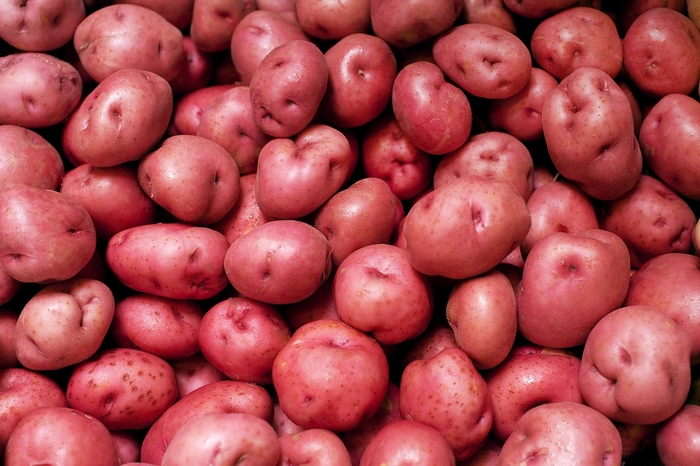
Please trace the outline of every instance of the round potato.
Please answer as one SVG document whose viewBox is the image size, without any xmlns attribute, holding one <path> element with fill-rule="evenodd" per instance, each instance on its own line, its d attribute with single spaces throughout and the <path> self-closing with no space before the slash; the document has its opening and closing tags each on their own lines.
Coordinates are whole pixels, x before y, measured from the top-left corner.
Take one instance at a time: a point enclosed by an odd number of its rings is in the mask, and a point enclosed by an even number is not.
<svg viewBox="0 0 700 466">
<path fill-rule="evenodd" d="M 340 40 L 349 35 L 357 33 L 370 33 L 371 22 L 370 15 L 371 0 L 347 0 L 330 2 L 323 0 L 296 0 L 295 5 L 295 12 L 302 29 L 311 36 L 326 40 Z"/>
<path fill-rule="evenodd" d="M 17 125 L 0 125 L 0 186 L 11 182 L 27 184 L 39 188 L 54 190 L 58 188 L 65 173 L 65 167 L 62 159 L 56 148 L 37 132 Z"/>
<path fill-rule="evenodd" d="M 370 18 L 373 33 L 393 47 L 406 48 L 416 45 L 438 35 L 452 26 L 459 17 L 464 6 L 464 0 L 448 0 L 437 2 L 429 0 L 412 0 L 408 2 L 404 0 L 371 0 Z"/>
<path fill-rule="evenodd" d="M 47 52 L 55 50 L 71 42 L 74 33 L 78 25 L 86 17 L 86 9 L 84 0 L 40 0 L 29 2 L 3 2 L 0 6 L 0 37 L 9 44 L 19 50 L 33 52 Z"/>
<path fill-rule="evenodd" d="M 254 0 L 196 0 L 193 5 L 192 18 L 190 25 L 190 35 L 198 49 L 207 52 L 220 52 L 229 49 L 233 32 L 243 17 L 256 9 L 256 4 Z"/>
<path fill-rule="evenodd" d="M 173 112 L 167 134 L 171 136 L 182 134 L 196 135 L 200 123 L 203 110 L 222 94 L 233 87 L 235 84 L 220 84 L 214 85 L 206 86 L 188 93 L 179 97 L 175 100 Z"/>
<path fill-rule="evenodd" d="M 137 4 L 151 9 L 160 14 L 168 21 L 174 25 L 179 29 L 183 30 L 187 28 L 191 23 L 193 15 L 193 8 L 194 0 L 111 0 L 111 3 L 118 4 Z"/>
</svg>

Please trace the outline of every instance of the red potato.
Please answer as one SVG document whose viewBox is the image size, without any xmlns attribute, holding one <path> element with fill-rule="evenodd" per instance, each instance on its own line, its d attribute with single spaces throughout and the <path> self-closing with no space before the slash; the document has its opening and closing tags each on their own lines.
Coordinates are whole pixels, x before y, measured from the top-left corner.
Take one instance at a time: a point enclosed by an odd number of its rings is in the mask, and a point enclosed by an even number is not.
<svg viewBox="0 0 700 466">
<path fill-rule="evenodd" d="M 179 465 L 206 466 L 212 464 L 212 458 L 223 464 L 236 464 L 242 461 L 261 466 L 277 466 L 281 455 L 280 443 L 274 430 L 270 424 L 256 416 L 244 413 L 216 413 L 201 415 L 187 422 L 175 435 L 166 450 L 161 463 L 162 466 L 175 466 Z"/>
<path fill-rule="evenodd" d="M 650 9 L 660 7 L 670 8 L 681 13 L 686 13 L 686 7 L 688 16 L 692 19 L 691 6 L 686 4 L 694 4 L 693 0 L 689 2 L 685 0 L 623 0 L 615 7 L 615 16 L 618 27 L 622 36 L 626 34 L 630 26 L 638 16 Z"/>
<path fill-rule="evenodd" d="M 493 99 L 489 101 L 487 111 L 487 119 L 490 126 L 495 130 L 505 131 L 524 142 L 535 141 L 543 137 L 542 120 L 542 110 L 546 97 L 558 86 L 558 81 L 550 74 L 540 68 L 532 67 L 530 74 L 530 78 L 525 87 L 511 97 L 500 99 Z"/>
<path fill-rule="evenodd" d="M 467 140 L 465 144 L 441 158 L 435 169 L 433 177 L 433 187 L 437 188 L 452 180 L 468 174 L 479 175 L 487 178 L 498 177 L 510 180 L 522 198 L 527 201 L 534 189 L 534 164 L 528 148 L 521 141 L 507 133 L 495 131 L 490 131 L 474 135 Z"/>
<path fill-rule="evenodd" d="M 115 310 L 115 302 L 113 293 L 107 285 L 97 280 L 78 278 L 46 286 L 30 298 L 20 313 L 15 330 L 14 338 L 16 354 L 23 367 L 34 370 L 45 371 L 61 369 L 85 361 L 99 350 L 112 322 Z"/>
<path fill-rule="evenodd" d="M 12 433 L 21 419 L 32 411 L 42 407 L 67 407 L 68 405 L 64 391 L 58 383 L 47 375 L 39 372 L 17 367 L 19 368 L 7 368 L 0 370 L 0 418 L 4 419 L 0 426 L 0 457 L 4 456 L 5 448 Z"/>
<path fill-rule="evenodd" d="M 230 45 L 232 61 L 240 75 L 240 80 L 243 85 L 249 85 L 254 73 L 264 58 L 275 48 L 291 40 L 310 40 L 309 36 L 302 29 L 295 16 L 272 10 L 260 9 L 250 13 L 243 18 L 233 32 Z"/>
<path fill-rule="evenodd" d="M 14 183 L 4 186 L 0 192 L 0 264 L 10 277 L 20 282 L 48 283 L 72 278 L 88 263 L 96 250 L 96 235 L 94 225 L 87 211 L 78 201 L 67 195 L 56 191 L 37 188 L 26 185 Z"/>
<path fill-rule="evenodd" d="M 333 290 L 334 275 L 331 275 L 311 296 L 301 301 L 284 306 L 281 310 L 286 321 L 293 332 L 303 325 L 312 321 L 324 319 L 340 320 L 336 308 Z"/>
<path fill-rule="evenodd" d="M 0 370 L 19 366 L 19 363 L 14 346 L 14 330 L 16 326 L 18 318 L 18 312 L 7 306 L 0 305 Z"/>
<path fill-rule="evenodd" d="M 359 466 L 416 466 L 428 464 L 436 466 L 455 466 L 454 454 L 450 445 L 445 437 L 435 428 L 423 423 L 412 420 L 403 419 L 387 425 L 378 432 L 367 447 Z"/>
<path fill-rule="evenodd" d="M 15 125 L 0 125 L 0 186 L 11 182 L 22 183 L 41 188 L 54 190 L 58 188 L 65 173 L 64 163 L 59 153 L 51 143 L 38 133 L 30 129 Z"/>
<path fill-rule="evenodd" d="M 362 143 L 362 164 L 367 177 L 374 177 L 384 180 L 389 186 L 392 192 L 401 200 L 405 200 L 413 198 L 428 188 L 431 183 L 433 174 L 432 159 L 431 155 L 415 146 L 402 131 L 397 121 L 392 114 L 379 117 L 368 124 L 368 128 Z"/>
<path fill-rule="evenodd" d="M 199 351 L 198 334 L 204 311 L 198 301 L 181 299 L 173 299 L 141 293 L 137 293 L 125 297 L 116 304 L 113 321 L 109 331 L 109 336 L 117 347 L 138 349 L 168 360 L 187 357 Z"/>
<path fill-rule="evenodd" d="M 516 35 L 517 30 L 513 15 L 505 6 L 503 0 L 465 0 L 462 12 L 462 17 L 465 23 L 485 23 L 500 27 L 505 30 Z"/>
<path fill-rule="evenodd" d="M 402 68 L 396 76 L 392 89 L 392 107 L 393 113 L 404 135 L 417 147 L 433 155 L 442 155 L 457 149 L 467 141 L 472 127 L 472 112 L 469 100 L 461 89 L 447 81 L 441 69 L 433 63 L 426 61 L 417 61 Z"/>
<path fill-rule="evenodd" d="M 433 315 L 433 289 L 427 278 L 418 272 L 411 266 L 407 252 L 403 249 L 387 244 L 374 244 L 359 248 L 353 252 L 340 264 L 334 277 L 333 292 L 337 312 L 341 320 L 352 327 L 368 333 L 379 343 L 385 345 L 397 344 L 417 337 L 428 327 Z"/>
<path fill-rule="evenodd" d="M 88 164 L 82 164 L 66 173 L 61 182 L 60 192 L 68 195 L 79 201 L 87 211 L 93 221 L 98 239 L 107 240 L 122 230 L 141 225 L 156 223 L 157 219 L 157 206 L 144 192 L 138 184 L 137 169 L 127 164 L 122 164 L 111 167 L 98 167 Z"/>
<path fill-rule="evenodd" d="M 608 14 L 592 7 L 581 6 L 566 9 L 548 17 L 538 24 L 533 33 L 530 45 L 533 57 L 540 67 L 560 80 L 576 69 L 586 66 L 601 69 L 614 79 L 622 69 L 623 57 L 623 46 L 614 21 Z"/>
<path fill-rule="evenodd" d="M 369 33 L 371 28 L 370 11 L 371 0 L 344 0 L 339 2 L 323 0 L 297 0 L 295 4 L 295 10 L 298 21 L 304 31 L 310 36 L 325 40 L 339 40 L 349 35 L 357 33 Z"/>
<path fill-rule="evenodd" d="M 390 46 L 402 48 L 411 47 L 427 40 L 445 31 L 454 24 L 459 17 L 464 6 L 464 0 L 448 0 L 440 2 L 435 2 L 423 0 L 412 0 L 408 2 L 401 0 L 371 0 L 370 16 L 372 29 L 375 35 L 387 42 Z M 397 11 L 402 11 L 400 15 L 396 15 Z"/>
<path fill-rule="evenodd" d="M 199 328 L 199 344 L 202 353 L 211 364 L 231 379 L 268 386 L 272 382 L 271 372 L 274 359 L 291 337 L 290 329 L 276 308 L 271 305 L 243 297 L 237 297 L 218 302 L 206 312 Z"/>
<path fill-rule="evenodd" d="M 194 0 L 192 19 L 190 25 L 190 35 L 198 49 L 207 52 L 221 52 L 229 49 L 233 32 L 236 27 L 245 16 L 256 9 L 256 0 Z"/>
<path fill-rule="evenodd" d="M 457 462 L 457 466 L 498 466 L 498 462 L 503 443 L 503 442 L 491 435 L 489 435 L 484 445 L 484 446 L 467 459 Z"/>
<path fill-rule="evenodd" d="M 258 157 L 263 146 L 273 138 L 262 132 L 254 123 L 249 87 L 241 85 L 233 87 L 218 97 L 202 111 L 196 135 L 217 143 L 227 150 L 236 163 L 240 174 L 244 175 L 257 172 Z"/>
<path fill-rule="evenodd" d="M 141 5 L 131 4 L 118 4 L 102 7 L 89 14 L 77 27 L 73 39 L 73 45 L 86 72 L 98 83 L 117 70 L 127 68 L 134 68 L 154 73 L 169 81 L 177 76 L 184 58 L 183 35 L 181 31 L 158 13 Z"/>
<path fill-rule="evenodd" d="M 175 96 L 180 96 L 207 86 L 211 81 L 214 75 L 215 69 L 215 54 L 211 53 L 205 52 L 197 48 L 191 36 L 183 36 L 183 48 L 184 58 L 178 73 L 169 83 Z"/>
<path fill-rule="evenodd" d="M 77 109 L 69 118 L 62 130 L 62 148 L 73 159 L 99 167 L 108 167 L 142 159 L 157 144 L 166 132 L 173 109 L 173 97 L 171 88 L 166 80 L 154 73 L 136 69 L 119 69 L 101 81 L 95 89 L 89 93 Z M 131 105 L 132 102 L 139 102 L 138 106 Z"/>
<path fill-rule="evenodd" d="M 182 134 L 196 135 L 201 120 L 201 116 L 205 108 L 212 103 L 215 99 L 228 90 L 235 86 L 227 83 L 207 86 L 197 89 L 177 98 L 174 103 L 174 106 L 169 126 L 167 132 L 168 136 L 172 136 Z"/>
<path fill-rule="evenodd" d="M 620 436 L 612 422 L 599 412 L 583 404 L 567 402 L 545 404 L 531 409 L 519 421 L 512 435 L 505 442 L 499 456 L 499 464 L 518 464 L 535 461 L 543 465 L 580 464 L 580 465 L 621 464 L 622 444 Z"/>
<path fill-rule="evenodd" d="M 341 440 L 338 435 L 326 429 L 308 429 L 299 433 L 283 435 L 279 437 L 279 441 L 281 450 L 281 456 L 280 461 L 284 464 L 307 464 L 310 466 L 334 465 L 341 466 L 351 466 L 351 460 L 347 449 Z"/>
<path fill-rule="evenodd" d="M 17 425 L 8 442 L 5 457 L 5 466 L 18 466 L 28 464 L 69 464 L 77 466 L 116 466 L 120 464 L 116 447 L 108 429 L 96 418 L 78 410 L 65 407 L 43 407 L 34 410 L 26 415 Z M 91 455 L 86 455 L 84 451 L 89 451 Z"/>
<path fill-rule="evenodd" d="M 415 360 L 406 367 L 401 375 L 400 390 L 400 407 L 402 418 L 424 423 L 434 428 L 444 436 L 453 452 L 456 459 L 461 460 L 467 458 L 476 452 L 483 445 L 492 426 L 493 414 L 491 399 L 486 383 L 467 355 L 460 348 L 447 348 L 431 358 Z"/>
<path fill-rule="evenodd" d="M 179 223 L 159 223 L 130 228 L 122 231 L 112 237 L 106 247 L 105 262 L 120 282 L 136 291 L 176 299 L 207 299 L 224 290 L 228 284 L 224 267 L 224 260 L 229 243 L 222 234 L 212 229 Z"/>
<path fill-rule="evenodd" d="M 143 191 L 157 204 L 169 212 L 181 222 L 199 225 L 209 225 L 221 219 L 235 204 L 240 193 L 239 182 L 240 175 L 238 167 L 226 149 L 214 142 L 200 136 L 178 135 L 169 137 L 155 150 L 144 157 L 140 162 L 138 168 L 138 180 Z"/>
<path fill-rule="evenodd" d="M 530 226 L 530 219 L 525 202 L 509 181 L 498 178 L 485 178 L 478 175 L 466 175 L 434 190 L 416 202 L 407 214 L 403 230 L 411 263 L 418 271 L 427 275 L 461 279 L 479 275 L 493 268 L 512 252 L 525 237 Z"/>
<path fill-rule="evenodd" d="M 16 280 L 12 277 L 9 274 L 1 265 L 0 268 L 0 305 L 5 304 L 9 302 L 15 297 L 22 287 L 22 283 Z"/>
<path fill-rule="evenodd" d="M 347 137 L 340 131 L 330 126 L 319 124 L 311 124 L 293 138 L 275 138 L 263 146 L 259 156 L 256 183 L 256 200 L 263 214 L 269 217 L 279 219 L 299 219 L 314 212 L 328 200 L 343 186 L 356 163 L 358 154 L 353 150 Z"/>
<path fill-rule="evenodd" d="M 630 26 L 625 35 L 623 53 L 624 67 L 629 78 L 641 91 L 655 99 L 671 94 L 686 94 L 696 93 L 700 79 L 700 32 L 693 22 L 684 14 L 669 8 L 656 7 L 646 11 L 638 16 Z"/>
<path fill-rule="evenodd" d="M 257 0 L 258 10 L 267 10 L 277 12 L 295 12 L 295 0 Z"/>
<path fill-rule="evenodd" d="M 322 51 L 314 44 L 306 40 L 291 40 L 271 50 L 260 63 L 250 79 L 250 97 L 253 110 L 253 122 L 265 133 L 278 138 L 286 138 L 296 135 L 310 124 L 320 105 L 328 84 L 328 66 Z"/>
<path fill-rule="evenodd" d="M 373 35 L 365 33 L 354 33 L 344 37 L 331 46 L 325 53 L 329 71 L 329 79 L 327 88 L 319 109 L 322 116 L 335 127 L 349 128 L 362 126 L 376 119 L 387 107 L 391 99 L 392 87 L 397 74 L 397 62 L 393 52 L 386 42 Z"/>
<path fill-rule="evenodd" d="M 170 363 L 174 370 L 177 382 L 179 400 L 191 392 L 205 385 L 230 379 L 217 369 L 199 352 L 192 355 L 179 359 L 171 360 Z"/>
<path fill-rule="evenodd" d="M 551 92 L 545 101 L 542 111 L 542 121 L 544 137 L 551 160 L 562 176 L 573 182 L 591 197 L 602 200 L 615 199 L 631 189 L 639 179 L 642 168 L 642 155 L 634 130 L 633 115 L 626 95 L 608 74 L 596 68 L 582 67 L 574 71 L 561 81 L 555 90 Z"/>
<path fill-rule="evenodd" d="M 240 176 L 239 183 L 240 193 L 237 201 L 234 205 L 222 219 L 209 226 L 222 233 L 231 244 L 235 240 L 272 219 L 264 214 L 260 209 L 255 196 L 256 174 L 252 173 Z"/>
<path fill-rule="evenodd" d="M 125 429 L 132 430 L 147 429 L 177 400 L 177 386 L 173 368 L 161 358 L 141 350 L 122 348 L 102 349 L 90 359 L 74 366 L 66 388 L 66 398 L 71 407 L 94 417 L 100 421 L 108 428 L 114 430 Z"/>
<path fill-rule="evenodd" d="M 141 446 L 141 461 L 154 464 L 161 464 L 166 449 L 179 429 L 189 421 L 200 415 L 216 413 L 243 413 L 256 416 L 268 422 L 272 420 L 273 404 L 270 394 L 262 387 L 255 384 L 226 380 L 205 385 L 185 396 L 170 407 L 163 414 L 147 431 Z"/>
<path fill-rule="evenodd" d="M 449 79 L 469 94 L 479 97 L 491 99 L 501 99 L 511 97 L 523 89 L 529 81 L 532 65 L 532 60 L 527 46 L 515 35 L 499 27 L 481 23 L 470 23 L 454 27 L 436 39 L 432 49 L 435 62 Z"/>
<path fill-rule="evenodd" d="M 693 464 L 697 459 L 700 454 L 700 446 L 697 440 L 700 429 L 700 406 L 691 404 L 686 404 L 661 426 L 655 437 L 655 442 L 659 457 L 665 466 L 688 466 Z"/>
<path fill-rule="evenodd" d="M 446 309 L 447 320 L 454 333 L 457 346 L 466 352 L 478 370 L 490 369 L 501 363 L 508 355 L 515 341 L 517 332 L 517 303 L 513 286 L 504 273 L 494 269 L 481 276 L 465 280 L 456 285 L 449 294 Z"/>
<path fill-rule="evenodd" d="M 581 393 L 586 403 L 612 420 L 632 424 L 653 424 L 665 421 L 682 407 L 688 395 L 690 386 L 690 358 L 692 347 L 692 338 L 689 332 L 675 322 L 663 312 L 651 306 L 637 305 L 622 307 L 608 314 L 599 321 L 590 333 L 583 350 L 579 383 Z"/>
<path fill-rule="evenodd" d="M 293 423 L 283 411 L 278 401 L 275 401 L 273 417 L 271 424 L 277 433 L 278 437 L 290 434 L 296 434 L 307 430 Z"/>
<path fill-rule="evenodd" d="M 111 3 L 135 4 L 143 6 L 153 10 L 158 13 L 179 29 L 185 30 L 190 25 L 193 15 L 193 10 L 194 0 L 111 0 Z"/>
<path fill-rule="evenodd" d="M 273 384 L 283 410 L 294 423 L 306 429 L 323 428 L 337 433 L 352 430 L 376 414 L 386 394 L 389 381 L 389 368 L 386 356 L 380 345 L 368 335 L 345 324 L 334 320 L 318 320 L 305 325 L 296 331 L 289 342 L 277 355 L 272 370 Z"/>
<path fill-rule="evenodd" d="M 18 5 L 14 2 L 5 2 L 0 7 L 0 34 L 0 38 L 12 46 L 22 51 L 39 52 L 47 52 L 55 50 L 71 42 L 76 28 L 86 15 L 85 3 L 81 0 L 63 0 L 59 1 L 41 1 Z"/>
<path fill-rule="evenodd" d="M 430 358 L 436 355 L 446 348 L 451 347 L 457 347 L 456 338 L 454 332 L 447 322 L 432 323 L 420 336 L 410 342 L 401 360 L 401 366 L 403 370 L 411 362 L 417 359 L 425 359 Z"/>
<path fill-rule="evenodd" d="M 239 238 L 231 244 L 225 254 L 224 266 L 226 275 L 235 289 L 245 296 L 269 304 L 289 304 L 300 301 L 311 296 L 330 275 L 332 264 L 330 256 L 330 244 L 322 233 L 310 225 L 297 220 L 274 220 L 266 223 Z"/>
<path fill-rule="evenodd" d="M 319 230 L 327 237 L 331 247 L 331 257 L 334 267 L 338 266 L 354 251 L 364 246 L 389 242 L 396 223 L 395 219 L 398 200 L 389 187 L 382 179 L 368 177 L 358 180 L 347 188 L 338 192 L 315 212 L 312 225 Z"/>
<path fill-rule="evenodd" d="M 0 58 L 0 86 L 3 90 L 3 105 L 0 111 L 0 125 L 8 124 L 37 129 L 57 125 L 72 113 L 79 105 L 83 89 L 83 82 L 77 69 L 69 63 L 46 53 L 32 52 L 9 53 Z"/>
<path fill-rule="evenodd" d="M 140 441 L 137 437 L 135 431 L 123 430 L 112 430 L 110 434 L 115 445 L 120 464 L 138 461 L 140 454 Z"/>
<path fill-rule="evenodd" d="M 577 3 L 577 0 L 503 0 L 505 7 L 517 16 L 533 19 L 539 19 L 570 7 Z"/>
</svg>

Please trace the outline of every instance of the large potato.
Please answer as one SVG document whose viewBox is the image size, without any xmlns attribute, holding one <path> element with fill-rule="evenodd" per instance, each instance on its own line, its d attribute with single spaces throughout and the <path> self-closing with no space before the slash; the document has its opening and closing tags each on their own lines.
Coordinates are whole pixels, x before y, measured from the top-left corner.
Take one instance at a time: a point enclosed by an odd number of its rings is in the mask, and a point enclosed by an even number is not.
<svg viewBox="0 0 700 466">
<path fill-rule="evenodd" d="M 159 141 L 167 130 L 173 109 L 173 96 L 171 88 L 165 79 L 152 72 L 130 68 L 117 70 L 101 82 L 84 100 L 68 120 L 62 131 L 62 145 L 65 152 L 78 161 L 100 167 L 109 167 L 143 158 Z"/>
<path fill-rule="evenodd" d="M 118 69 L 133 68 L 154 72 L 168 81 L 174 78 L 179 72 L 184 55 L 182 32 L 162 16 L 149 8 L 133 4 L 117 4 L 101 8 L 88 15 L 78 26 L 74 34 L 73 43 L 84 69 L 95 81 L 100 82 Z"/>
<path fill-rule="evenodd" d="M 0 125 L 0 186 L 11 182 L 28 184 L 40 188 L 57 190 L 65 173 L 64 163 L 57 149 L 37 132 L 17 125 Z"/>
<path fill-rule="evenodd" d="M 41 128 L 56 125 L 65 119 L 79 105 L 83 88 L 83 81 L 77 69 L 69 63 L 45 53 L 24 52 L 10 54 L 0 57 L 0 87 L 3 91 L 3 104 L 0 108 L 0 124 L 11 124 L 31 128 Z"/>
<path fill-rule="evenodd" d="M 105 260 L 107 264 L 121 282 L 134 290 L 177 299 L 207 299 L 222 291 L 228 284 L 224 270 L 224 259 L 229 243 L 222 234 L 212 229 L 179 223 L 160 223 L 134 227 L 120 232 L 111 238 L 107 245 Z"/>
<path fill-rule="evenodd" d="M 46 52 L 55 50 L 70 42 L 77 27 L 86 15 L 86 8 L 83 0 L 38 0 L 40 1 L 24 2 L 5 1 L 0 4 L 0 37 L 9 44 L 21 51 Z"/>
</svg>

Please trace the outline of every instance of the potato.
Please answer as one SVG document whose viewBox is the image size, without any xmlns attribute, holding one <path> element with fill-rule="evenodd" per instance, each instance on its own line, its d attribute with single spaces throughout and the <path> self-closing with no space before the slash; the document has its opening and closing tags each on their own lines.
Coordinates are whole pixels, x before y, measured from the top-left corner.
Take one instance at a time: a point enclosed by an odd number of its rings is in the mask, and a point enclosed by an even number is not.
<svg viewBox="0 0 700 466">
<path fill-rule="evenodd" d="M 86 17 L 86 8 L 83 0 L 42 0 L 30 2 L 3 2 L 0 6 L 0 38 L 20 51 L 39 52 L 47 52 L 55 50 L 71 42 L 74 33 L 78 25 Z"/>
<path fill-rule="evenodd" d="M 339 40 L 349 35 L 357 33 L 369 33 L 371 28 L 370 11 L 371 0 L 345 0 L 338 2 L 330 2 L 323 0 L 296 0 L 295 10 L 297 18 L 303 30 L 311 36 L 321 39 Z"/>
<path fill-rule="evenodd" d="M 237 202 L 221 220 L 209 226 L 222 233 L 230 243 L 231 243 L 241 236 L 251 231 L 255 228 L 273 219 L 263 214 L 258 205 L 255 194 L 256 176 L 255 172 L 250 174 L 241 176 L 239 181 L 240 187 L 240 193 Z"/>
<path fill-rule="evenodd" d="M 137 4 L 148 8 L 162 15 L 167 21 L 171 23 L 179 29 L 183 30 L 190 26 L 193 15 L 193 10 L 194 0 L 111 0 L 111 3 L 118 4 Z"/>
<path fill-rule="evenodd" d="M 71 407 L 95 417 L 111 430 L 128 429 L 133 431 L 150 427 L 177 399 L 177 385 L 172 367 L 163 359 L 141 350 L 124 348 L 101 349 L 94 357 L 75 366 L 70 376 L 66 389 L 66 398 Z"/>
<path fill-rule="evenodd" d="M 169 361 L 175 371 L 178 388 L 178 401 L 191 392 L 205 385 L 230 379 L 217 369 L 203 356 L 200 351 L 190 356 Z"/>
<path fill-rule="evenodd" d="M 558 11 L 563 10 L 577 3 L 577 0 L 503 0 L 504 6 L 515 15 L 533 19 L 542 18 Z"/>
<path fill-rule="evenodd" d="M 184 58 L 177 76 L 169 81 L 174 95 L 179 96 L 207 86 L 212 80 L 214 76 L 216 63 L 214 54 L 199 50 L 190 36 L 183 36 L 183 42 Z"/>
<path fill-rule="evenodd" d="M 19 314 L 13 309 L 8 306 L 3 306 L 2 297 L 3 284 L 0 277 L 0 369 L 12 368 L 18 366 L 19 364 L 14 346 L 14 332 Z"/>
<path fill-rule="evenodd" d="M 13 53 L 0 57 L 0 86 L 3 90 L 3 104 L 0 108 L 0 124 L 11 124 L 31 128 L 43 128 L 59 124 L 78 107 L 82 94 L 83 82 L 77 69 L 67 62 L 46 53 L 24 52 Z"/>
<path fill-rule="evenodd" d="M 40 188 L 57 190 L 65 173 L 65 168 L 61 156 L 54 146 L 38 133 L 30 129 L 15 125 L 0 125 L 0 186 L 12 182 L 28 184 Z"/>
<path fill-rule="evenodd" d="M 207 52 L 220 52 L 229 49 L 233 32 L 243 17 L 256 9 L 256 2 L 252 0 L 194 0 L 190 30 L 190 35 L 198 49 Z"/>
<path fill-rule="evenodd" d="M 451 447 L 446 438 L 437 429 L 424 423 L 408 419 L 402 419 L 385 426 L 376 433 L 375 437 L 371 440 L 361 458 L 360 466 L 381 466 L 389 464 L 403 464 L 410 465 L 427 464 L 445 466 L 454 466 L 455 458 Z"/>
<path fill-rule="evenodd" d="M 228 284 L 224 268 L 224 260 L 229 244 L 222 234 L 212 229 L 179 223 L 160 223 L 133 227 L 120 232 L 112 237 L 107 245 L 105 260 L 109 267 L 123 284 L 137 291 L 175 299 L 207 299 L 221 292 Z"/>
<path fill-rule="evenodd" d="M 173 97 L 171 88 L 165 79 L 152 72 L 135 69 L 119 69 L 101 81 L 94 90 L 89 93 L 79 107 L 69 118 L 62 130 L 62 146 L 65 152 L 78 161 L 100 167 L 111 167 L 127 162 L 140 160 L 157 144 L 166 132 L 173 109 Z"/>
<path fill-rule="evenodd" d="M 108 5 L 91 13 L 76 28 L 73 40 L 74 47 L 86 72 L 99 83 L 116 70 L 127 68 L 134 68 L 153 72 L 168 81 L 174 78 L 179 72 L 184 55 L 182 32 L 159 14 L 148 8 L 136 4 Z"/>
<path fill-rule="evenodd" d="M 371 0 L 370 16 L 372 29 L 375 35 L 387 42 L 390 46 L 404 48 L 416 45 L 445 31 L 452 26 L 459 17 L 464 6 L 464 0 L 448 0 L 437 2 L 426 0 L 412 0 L 408 2 L 401 0 Z M 400 15 L 396 15 L 398 11 L 402 11 Z"/>
<path fill-rule="evenodd" d="M 182 134 L 196 135 L 198 130 L 203 110 L 219 96 L 234 86 L 233 84 L 208 85 L 177 98 L 175 102 L 171 120 L 167 134 L 171 136 Z"/>
<path fill-rule="evenodd" d="M 11 277 L 18 281 L 42 283 L 65 280 L 74 276 L 88 263 L 96 250 L 97 239 L 94 225 L 85 208 L 75 199 L 59 192 L 13 183 L 6 186 L 0 190 L 0 264 Z"/>
</svg>

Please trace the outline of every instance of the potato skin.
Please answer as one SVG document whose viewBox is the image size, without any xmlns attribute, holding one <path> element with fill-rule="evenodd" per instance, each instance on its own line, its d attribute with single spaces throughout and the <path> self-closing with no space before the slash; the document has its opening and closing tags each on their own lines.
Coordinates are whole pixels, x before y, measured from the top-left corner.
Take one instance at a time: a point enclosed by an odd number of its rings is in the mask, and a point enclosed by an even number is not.
<svg viewBox="0 0 700 466">
<path fill-rule="evenodd" d="M 9 44 L 21 51 L 42 52 L 47 52 L 55 50 L 71 42 L 74 32 L 78 25 L 86 17 L 86 8 L 83 0 L 41 0 L 37 1 L 27 2 L 5 1 L 0 6 L 0 37 Z M 21 3 L 23 7 L 17 7 Z"/>
<path fill-rule="evenodd" d="M 54 190 L 58 188 L 65 173 L 65 167 L 61 157 L 56 148 L 37 132 L 17 125 L 0 125 L 0 186 L 12 182 L 17 182 L 31 185 L 35 187 Z"/>
</svg>

